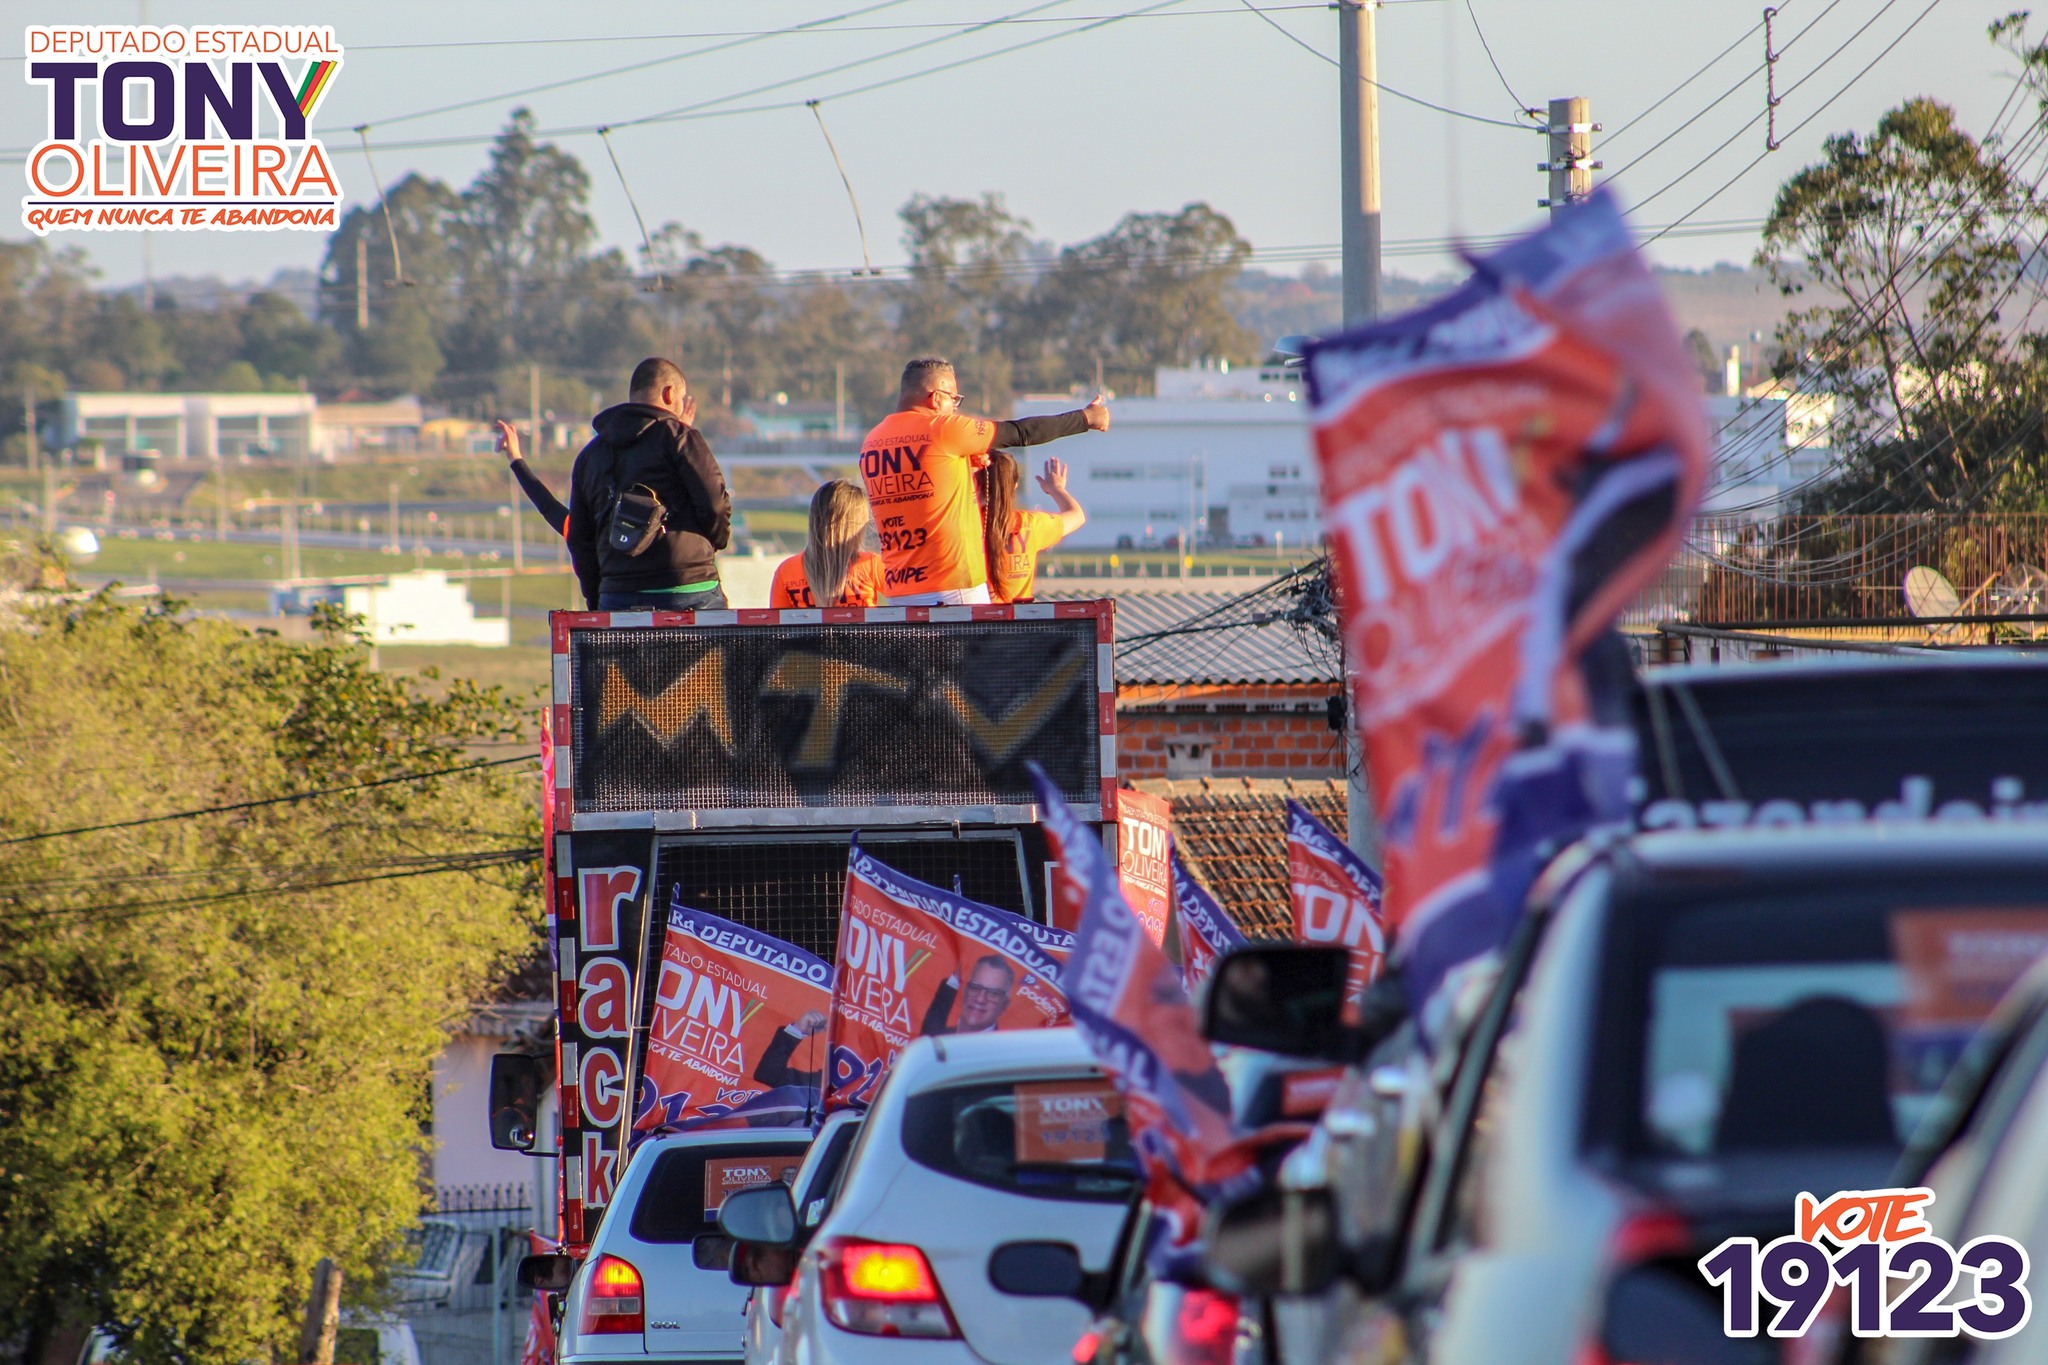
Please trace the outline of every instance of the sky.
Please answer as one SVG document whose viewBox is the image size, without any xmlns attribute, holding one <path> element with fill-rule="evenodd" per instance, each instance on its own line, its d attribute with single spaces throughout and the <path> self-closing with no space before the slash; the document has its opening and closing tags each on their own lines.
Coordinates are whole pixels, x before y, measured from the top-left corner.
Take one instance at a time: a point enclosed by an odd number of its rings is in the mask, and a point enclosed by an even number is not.
<svg viewBox="0 0 2048 1365">
<path fill-rule="evenodd" d="M 21 24 L 331 23 L 346 55 L 313 121 L 355 203 L 377 192 L 352 127 L 366 122 L 377 174 L 388 185 L 412 171 L 465 185 L 514 106 L 531 107 L 543 129 L 609 124 L 620 165 L 650 229 L 676 220 L 712 243 L 746 243 L 783 269 L 852 269 L 862 261 L 852 210 L 807 99 L 817 99 L 862 207 L 876 264 L 905 259 L 894 211 L 913 194 L 972 197 L 993 190 L 1042 237 L 1062 246 L 1105 232 L 1127 211 L 1171 211 L 1200 200 L 1230 217 L 1266 268 L 1291 273 L 1315 258 L 1336 269 L 1338 125 L 1337 14 L 1300 0 L 1187 0 L 436 0 L 212 0 L 0 0 L 0 50 L 20 63 Z M 1659 263 L 1695 268 L 1748 259 L 1777 184 L 1817 156 L 1826 135 L 1870 128 L 1883 110 L 1921 93 L 1953 104 L 1966 128 L 1985 130 L 2011 89 L 2012 58 L 1986 41 L 1985 28 L 2017 0 L 1779 0 L 1774 27 L 1779 150 L 1765 154 L 1762 6 L 1710 0 L 1387 0 L 1377 15 L 1386 268 L 1425 279 L 1454 266 L 1444 242 L 1516 231 L 1539 222 L 1544 138 L 1512 124 L 1519 101 L 1585 95 L 1600 125 L 1595 150 L 1638 226 L 1687 225 L 1648 247 Z M 281 268 L 319 266 L 321 233 L 151 233 L 154 273 L 259 282 Z M 21 76 L 0 81 L 0 178 L 25 190 L 21 152 L 47 136 L 47 100 Z M 637 249 L 635 214 L 595 134 L 558 137 L 590 170 L 592 211 L 605 244 Z M 65 233 L 89 253 L 109 286 L 139 281 L 145 265 L 140 233 Z M 632 119 L 701 104 L 703 117 L 627 126 Z M 1477 117 L 1457 119 L 1396 97 L 1394 90 Z M 0 240 L 30 235 L 10 213 Z"/>
</svg>

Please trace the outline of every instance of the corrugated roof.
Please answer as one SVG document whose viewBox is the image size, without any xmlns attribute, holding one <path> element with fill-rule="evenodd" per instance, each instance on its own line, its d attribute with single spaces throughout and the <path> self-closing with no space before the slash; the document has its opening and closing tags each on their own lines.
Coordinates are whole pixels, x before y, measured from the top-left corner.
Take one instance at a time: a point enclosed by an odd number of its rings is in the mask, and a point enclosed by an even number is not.
<svg viewBox="0 0 2048 1365">
<path fill-rule="evenodd" d="M 1333 829 L 1343 831 L 1346 815 L 1346 784 L 1335 780 L 1204 778 L 1189 780 L 1139 780 L 1129 784 L 1142 792 L 1165 798 L 1171 804 L 1173 832 L 1184 861 L 1250 937 L 1293 937 L 1283 802 L 1292 796 Z"/>
<path fill-rule="evenodd" d="M 1335 682 L 1335 663 L 1319 659 L 1306 648 L 1298 628 L 1282 617 L 1292 602 L 1276 595 L 1256 597 L 1224 592 L 1159 592 L 1125 591 L 1116 596 L 1116 664 L 1120 684 L 1269 684 Z"/>
</svg>

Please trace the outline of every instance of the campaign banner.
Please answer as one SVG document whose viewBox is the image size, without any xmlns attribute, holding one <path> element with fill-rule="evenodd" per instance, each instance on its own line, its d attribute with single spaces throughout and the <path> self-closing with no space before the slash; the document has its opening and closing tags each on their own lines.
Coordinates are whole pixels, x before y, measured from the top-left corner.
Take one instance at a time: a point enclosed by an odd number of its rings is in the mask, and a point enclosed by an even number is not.
<svg viewBox="0 0 2048 1365">
<path fill-rule="evenodd" d="M 676 902 L 670 908 L 635 1111 L 635 1132 L 673 1131 L 728 1117 L 769 1092 L 791 1087 L 815 1093 L 822 1078 L 826 1048 L 822 1035 L 832 998 L 833 966 L 804 950 L 758 930 Z"/>
<path fill-rule="evenodd" d="M 1171 807 L 1166 800 L 1127 788 L 1116 791 L 1118 835 L 1118 874 L 1125 899 L 1155 944 L 1163 944 L 1173 901 L 1168 852 L 1171 833 Z"/>
<path fill-rule="evenodd" d="M 1453 969 L 1499 946 L 1549 851 L 1595 824 L 1626 818 L 1635 757 L 1623 688 L 1628 666 L 1602 638 L 1623 605 L 1667 562 L 1697 502 L 1712 455 L 1693 362 L 1611 196 L 1603 192 L 1475 264 L 1474 278 L 1428 307 L 1312 345 L 1308 369 L 1326 537 L 1331 547 L 1354 708 L 1383 822 L 1385 913 L 1413 999 L 1428 1003 Z"/>
<path fill-rule="evenodd" d="M 1148 1196 L 1173 1228 L 1172 1242 L 1184 1245 L 1197 1231 L 1201 1194 L 1221 1178 L 1242 1173 L 1249 1165 L 1237 1145 L 1229 1090 L 1176 969 L 1122 897 L 1116 874 L 1091 827 L 1077 820 L 1052 784 L 1040 777 L 1039 797 L 1048 844 L 1058 860 L 1053 893 L 1063 914 L 1078 925 L 1066 977 L 1073 1022 L 1123 1096 L 1131 1139 L 1147 1174 Z"/>
<path fill-rule="evenodd" d="M 836 988 L 831 998 L 826 1106 L 867 1105 L 896 1056 L 916 1037 L 1055 1026 L 1068 1023 L 1068 1006 L 1062 990 L 1062 964 L 1073 945 L 1073 936 L 907 876 L 883 864 L 856 843 L 851 848 L 839 929 Z"/>
<path fill-rule="evenodd" d="M 1181 974 L 1184 987 L 1190 991 L 1209 975 L 1217 958 L 1246 943 L 1247 939 L 1214 898 L 1193 877 L 1180 857 L 1177 845 L 1170 845 L 1169 859 L 1175 917 L 1180 930 Z"/>
<path fill-rule="evenodd" d="M 1377 873 L 1301 803 L 1290 798 L 1286 802 L 1290 899 L 1296 941 L 1304 944 L 1345 945 L 1351 953 L 1345 991 L 1347 1003 L 1355 1007 L 1382 967 L 1388 945 L 1382 919 L 1383 882 Z"/>
</svg>

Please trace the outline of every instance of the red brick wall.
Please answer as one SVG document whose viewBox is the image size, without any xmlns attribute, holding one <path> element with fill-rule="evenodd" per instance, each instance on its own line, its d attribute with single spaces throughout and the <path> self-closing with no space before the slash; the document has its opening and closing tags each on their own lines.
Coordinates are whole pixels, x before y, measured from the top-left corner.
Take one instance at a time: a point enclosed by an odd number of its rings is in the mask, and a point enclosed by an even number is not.
<svg viewBox="0 0 2048 1365">
<path fill-rule="evenodd" d="M 1181 745 L 1184 756 L 1191 745 L 1207 745 L 1206 767 L 1177 769 L 1172 776 L 1196 775 L 1275 777 L 1341 777 L 1344 773 L 1342 736 L 1329 728 L 1325 713 L 1225 712 L 1160 713 L 1120 711 L 1117 718 L 1119 775 L 1125 780 L 1169 776 L 1169 744 Z"/>
</svg>

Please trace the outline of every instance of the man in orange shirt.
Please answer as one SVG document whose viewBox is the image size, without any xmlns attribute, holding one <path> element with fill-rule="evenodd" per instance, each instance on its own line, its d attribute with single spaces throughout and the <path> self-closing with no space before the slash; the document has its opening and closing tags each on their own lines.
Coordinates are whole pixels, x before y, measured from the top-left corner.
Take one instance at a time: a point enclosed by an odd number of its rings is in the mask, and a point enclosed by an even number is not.
<svg viewBox="0 0 2048 1365">
<path fill-rule="evenodd" d="M 977 604 L 990 602 L 988 565 L 981 516 L 975 497 L 973 471 L 987 465 L 991 448 L 1037 444 L 1089 430 L 1107 431 L 1110 415 L 1099 393 L 1083 410 L 1000 422 L 960 414 L 956 374 L 949 360 L 922 356 L 905 365 L 897 410 L 875 426 L 862 441 L 861 470 L 878 528 L 890 603 L 906 605 Z"/>
</svg>

